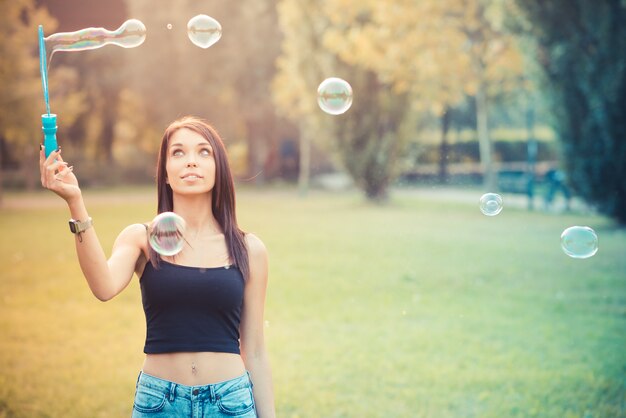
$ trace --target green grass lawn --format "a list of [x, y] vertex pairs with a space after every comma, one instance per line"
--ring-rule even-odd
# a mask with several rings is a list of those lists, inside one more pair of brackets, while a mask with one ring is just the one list
[[[497, 418], [518, 417], [593, 418], [626, 416], [626, 231], [617, 229], [608, 219], [593, 215], [555, 215], [506, 207], [498, 217], [482, 216], [476, 203], [421, 198], [419, 193], [397, 192], [388, 206], [369, 206], [355, 193], [338, 194], [315, 192], [302, 199], [294, 191], [240, 191], [237, 201], [241, 227], [262, 237], [270, 252], [270, 281], [266, 312], [266, 336], [272, 362], [277, 408], [279, 417], [478, 417]], [[92, 296], [80, 272], [67, 224], [68, 212], [50, 193], [12, 197], [0, 220], [0, 417], [130, 417], [136, 377], [142, 363], [145, 327], [137, 279], [115, 299], [104, 304]], [[153, 190], [85, 191], [87, 204], [107, 254], [118, 232], [129, 223], [150, 221], [154, 214]], [[582, 261], [567, 257], [560, 248], [560, 233], [571, 225], [588, 225], [597, 231], [601, 248], [594, 257]]]

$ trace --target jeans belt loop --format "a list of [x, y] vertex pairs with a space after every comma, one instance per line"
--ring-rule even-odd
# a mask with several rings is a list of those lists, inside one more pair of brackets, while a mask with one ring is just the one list
[[217, 398], [216, 397], [215, 389], [215, 385], [211, 385], [209, 386], [210, 398], [212, 403], [216, 402]]
[[169, 401], [172, 402], [175, 400], [176, 385], [177, 384], [172, 382], [170, 385], [169, 392]]

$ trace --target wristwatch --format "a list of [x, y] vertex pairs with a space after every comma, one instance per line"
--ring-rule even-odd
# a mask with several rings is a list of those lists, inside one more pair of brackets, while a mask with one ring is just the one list
[[80, 221], [72, 219], [69, 220], [69, 227], [71, 232], [75, 234], [80, 234], [90, 228], [93, 224], [92, 218], [88, 216], [88, 219], [84, 221]]

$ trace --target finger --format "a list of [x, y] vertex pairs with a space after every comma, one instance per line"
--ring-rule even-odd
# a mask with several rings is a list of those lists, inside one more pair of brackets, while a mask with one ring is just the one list
[[62, 181], [69, 173], [73, 172], [73, 166], [71, 166], [61, 170], [55, 175], [55, 180], [60, 181]]
[[44, 187], [49, 188], [52, 184], [55, 179], [55, 175], [61, 171], [61, 167], [66, 168], [67, 163], [59, 161], [55, 161], [50, 164], [46, 164], [44, 172], [43, 183], [42, 183]]
[[42, 171], [48, 171], [51, 167], [55, 167], [55, 169], [59, 169], [57, 163], [59, 162], [63, 162], [63, 160], [61, 156], [60, 155], [60, 149], [55, 150], [52, 152], [50, 154], [46, 159], [45, 155], [45, 146], [42, 151], [44, 155], [45, 160], [42, 167]]
[[39, 158], [40, 174], [40, 180], [43, 187], [45, 184], [44, 177], [44, 172], [45, 152], [45, 148], [41, 143], [40, 146]]
[[46, 167], [46, 171], [55, 174], [64, 170], [68, 165], [68, 163], [63, 161], [58, 161], [58, 160]]
[[49, 164], [60, 158], [60, 154], [61, 150], [59, 149], [52, 151], [45, 161], [45, 164]]

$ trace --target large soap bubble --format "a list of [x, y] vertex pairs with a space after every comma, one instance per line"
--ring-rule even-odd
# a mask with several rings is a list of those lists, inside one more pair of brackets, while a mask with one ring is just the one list
[[185, 240], [183, 236], [186, 226], [184, 219], [173, 212], [163, 212], [155, 217], [149, 228], [149, 242], [151, 247], [158, 253], [164, 256], [172, 256], [178, 254], [183, 248]]
[[189, 39], [197, 46], [205, 49], [208, 48], [214, 44], [221, 38], [222, 32], [222, 28], [219, 22], [210, 16], [200, 14], [190, 19], [187, 25], [188, 35]]
[[496, 216], [502, 211], [503, 207], [503, 203], [502, 198], [499, 194], [493, 193], [487, 193], [482, 195], [479, 201], [480, 207], [481, 212], [485, 215], [490, 216]]
[[317, 91], [318, 99], [318, 104], [323, 111], [332, 115], [337, 115], [345, 113], [352, 106], [353, 94], [350, 84], [341, 78], [332, 77], [324, 80], [319, 86]]
[[573, 258], [582, 259], [591, 257], [597, 253], [598, 249], [598, 236], [592, 228], [584, 226], [573, 226], [564, 230], [561, 236], [561, 246], [565, 254]]

